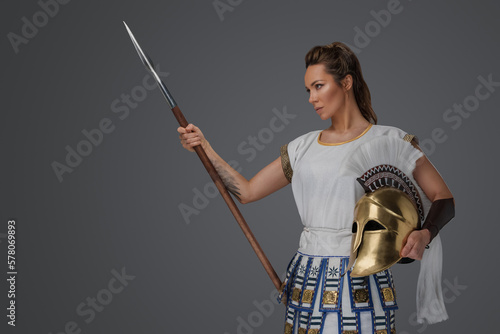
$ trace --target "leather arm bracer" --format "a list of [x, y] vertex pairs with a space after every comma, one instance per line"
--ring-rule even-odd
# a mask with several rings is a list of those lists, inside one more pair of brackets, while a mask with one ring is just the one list
[[441, 199], [435, 200], [432, 204], [425, 220], [422, 226], [422, 229], [429, 229], [431, 236], [431, 242], [441, 229], [454, 217], [455, 213], [455, 207], [453, 198], [447, 198], [445, 199]]

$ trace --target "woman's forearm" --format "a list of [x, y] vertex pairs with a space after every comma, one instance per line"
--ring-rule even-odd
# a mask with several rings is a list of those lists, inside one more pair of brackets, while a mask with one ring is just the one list
[[221, 178], [227, 190], [233, 194], [237, 198], [240, 203], [244, 204], [249, 202], [250, 194], [250, 185], [248, 180], [239, 173], [232, 167], [223, 159], [218, 155], [208, 142], [205, 151], [208, 157], [214, 166], [217, 172]]
[[238, 200], [242, 204], [250, 202], [250, 182], [233, 168], [216, 153], [204, 136], [201, 130], [193, 124], [190, 124], [184, 128], [185, 127], [178, 127], [177, 129], [182, 146], [191, 152], [195, 152], [194, 147], [200, 145], [201, 145], [215, 169], [221, 178], [223, 183], [228, 191], [232, 193]]

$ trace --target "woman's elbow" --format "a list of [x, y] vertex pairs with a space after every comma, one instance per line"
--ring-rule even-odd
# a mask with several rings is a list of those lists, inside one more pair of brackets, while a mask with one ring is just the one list
[[242, 204], [246, 204], [254, 202], [256, 200], [251, 199], [249, 196], [245, 196], [245, 197], [242, 196], [237, 198], [240, 203]]
[[247, 204], [251, 202], [252, 202], [252, 200], [250, 196], [247, 194], [242, 193], [238, 194], [234, 194], [238, 201], [242, 204]]
[[250, 183], [251, 182], [249, 182], [247, 187], [241, 189], [241, 190], [238, 197], [238, 201], [242, 204], [246, 204], [251, 203], [257, 200], [257, 199], [254, 194], [255, 194], [252, 190]]

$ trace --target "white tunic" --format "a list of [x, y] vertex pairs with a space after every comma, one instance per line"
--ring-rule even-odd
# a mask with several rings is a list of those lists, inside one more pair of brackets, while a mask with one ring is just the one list
[[308, 254], [349, 256], [354, 207], [357, 201], [365, 192], [353, 177], [339, 176], [341, 165], [358, 146], [378, 136], [389, 136], [402, 139], [407, 133], [397, 127], [370, 124], [365, 131], [355, 138], [345, 142], [334, 144], [325, 143], [320, 140], [321, 130], [312, 131], [295, 139], [288, 144], [288, 154], [293, 174], [291, 186], [299, 214], [303, 225], [307, 228], [324, 228], [333, 229], [339, 232], [338, 242], [320, 240], [310, 229], [306, 229], [301, 236], [300, 250]]
[[338, 229], [352, 229], [353, 212], [356, 201], [365, 193], [354, 178], [340, 177], [339, 173], [342, 161], [351, 154], [358, 145], [382, 135], [397, 137], [402, 139], [406, 133], [400, 129], [390, 126], [370, 125], [367, 129], [357, 137], [349, 141], [337, 144], [322, 143], [319, 137], [321, 130], [312, 131], [297, 138], [288, 144], [288, 153], [291, 167], [293, 171], [292, 187], [293, 193], [302, 222], [305, 227], [324, 227]]

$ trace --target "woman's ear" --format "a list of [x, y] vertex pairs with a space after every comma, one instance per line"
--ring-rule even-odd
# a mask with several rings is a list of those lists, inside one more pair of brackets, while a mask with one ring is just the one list
[[352, 88], [353, 80], [352, 76], [349, 74], [347, 75], [346, 75], [342, 81], [342, 85], [345, 92], [346, 92]]

